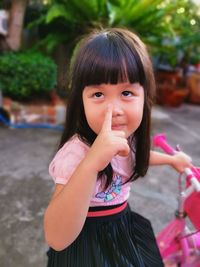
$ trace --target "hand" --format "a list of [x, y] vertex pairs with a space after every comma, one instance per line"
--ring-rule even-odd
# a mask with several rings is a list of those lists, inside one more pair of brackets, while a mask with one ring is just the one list
[[172, 167], [176, 169], [177, 171], [181, 173], [184, 172], [185, 168], [191, 168], [192, 166], [192, 159], [186, 154], [182, 152], [177, 152], [176, 154], [172, 156]]
[[108, 107], [101, 130], [96, 139], [92, 145], [86, 157], [91, 159], [91, 163], [97, 172], [98, 172], [104, 169], [115, 155], [126, 156], [129, 154], [130, 150], [124, 131], [120, 131], [112, 130], [112, 112], [113, 108], [112, 106], [108, 106]]

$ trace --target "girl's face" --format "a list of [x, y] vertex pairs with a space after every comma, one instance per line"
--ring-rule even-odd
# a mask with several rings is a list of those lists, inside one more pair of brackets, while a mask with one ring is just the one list
[[119, 83], [115, 85], [111, 84], [106, 84], [86, 86], [83, 91], [82, 98], [83, 96], [83, 104], [86, 117], [88, 123], [91, 129], [98, 135], [101, 130], [105, 115], [107, 111], [108, 105], [112, 105], [112, 130], [117, 130], [124, 131], [127, 139], [132, 133], [134, 133], [139, 126], [142, 120], [143, 115], [144, 97], [144, 90], [142, 86], [138, 83], [131, 84], [129, 83]]

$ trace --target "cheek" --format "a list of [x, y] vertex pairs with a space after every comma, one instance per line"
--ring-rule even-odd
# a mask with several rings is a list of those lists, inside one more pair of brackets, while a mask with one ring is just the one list
[[143, 116], [143, 112], [140, 110], [135, 110], [133, 114], [132, 112], [132, 116], [129, 116], [129, 119], [132, 120], [132, 124], [135, 128], [139, 127], [140, 124], [142, 120]]
[[102, 117], [98, 116], [98, 114], [93, 111], [93, 113], [88, 114], [87, 118], [86, 116], [87, 120], [87, 121], [91, 129], [97, 134], [99, 134], [100, 130], [101, 132], [102, 122], [103, 124], [102, 119]]
[[84, 92], [83, 93], [83, 105], [86, 119], [89, 126], [97, 135], [100, 132], [103, 122], [105, 114], [105, 109], [104, 105], [97, 105], [92, 102], [91, 99], [90, 100]]
[[138, 104], [138, 113], [140, 117], [141, 121], [142, 120], [144, 107], [144, 94], [142, 94], [142, 96]]
[[85, 112], [86, 119], [90, 128], [97, 134], [100, 132], [103, 121], [103, 117], [100, 111], [99, 110], [94, 108], [94, 106], [89, 104], [85, 103], [86, 104], [84, 108]]
[[143, 113], [144, 103], [143, 101], [140, 101], [134, 108], [132, 111], [129, 115], [129, 119], [133, 121], [132, 122], [133, 126], [135, 126], [135, 128], [139, 127], [139, 126], [141, 122], [143, 117]]
[[141, 102], [141, 104], [139, 108], [138, 114], [138, 118], [139, 124], [140, 124], [143, 118], [144, 102]]

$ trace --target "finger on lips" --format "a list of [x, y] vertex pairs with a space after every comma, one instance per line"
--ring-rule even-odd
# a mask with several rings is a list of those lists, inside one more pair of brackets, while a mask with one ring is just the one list
[[107, 109], [104, 120], [102, 128], [104, 130], [111, 130], [112, 128], [112, 113], [113, 109], [112, 105], [108, 105], [107, 108]]

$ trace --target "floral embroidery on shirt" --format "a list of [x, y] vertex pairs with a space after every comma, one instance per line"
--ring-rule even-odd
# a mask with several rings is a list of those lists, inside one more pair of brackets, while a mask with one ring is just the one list
[[120, 194], [122, 185], [122, 177], [119, 175], [115, 175], [115, 181], [113, 178], [113, 181], [108, 189], [105, 191], [100, 192], [95, 195], [96, 198], [104, 199], [104, 202], [107, 202], [112, 200], [117, 197], [116, 196]]

